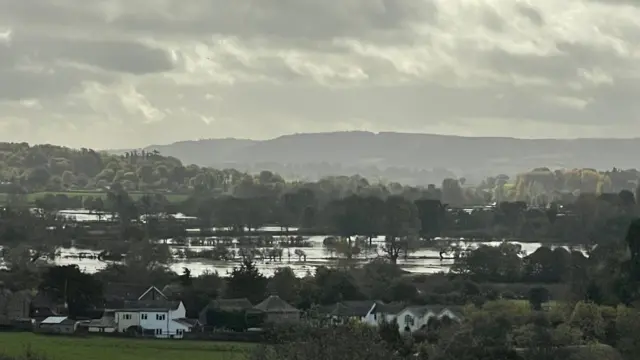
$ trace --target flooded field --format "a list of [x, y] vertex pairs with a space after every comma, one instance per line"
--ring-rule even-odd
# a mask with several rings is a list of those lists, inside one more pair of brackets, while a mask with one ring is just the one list
[[[298, 276], [304, 276], [308, 271], [313, 272], [317, 266], [338, 266], [343, 260], [339, 259], [324, 246], [323, 242], [326, 236], [315, 236], [304, 239], [311, 246], [301, 247], [284, 248], [282, 261], [258, 260], [257, 265], [263, 274], [270, 276], [278, 267], [290, 266]], [[440, 260], [440, 249], [421, 249], [414, 252], [405, 260], [402, 256], [397, 262], [404, 270], [414, 273], [424, 274], [448, 271], [453, 263], [453, 259], [447, 258]], [[175, 272], [181, 272], [184, 267], [189, 268], [194, 275], [217, 271], [220, 275], [224, 275], [240, 263], [239, 257], [232, 261], [217, 261], [206, 259], [176, 259], [170, 266]], [[90, 251], [82, 249], [68, 248], [70, 249], [61, 249], [61, 255], [54, 262], [61, 265], [76, 264], [82, 269], [88, 272], [95, 272], [105, 267], [108, 263], [97, 259], [98, 251]], [[171, 245], [172, 250], [176, 254], [187, 249], [194, 252], [212, 250], [215, 246], [181, 245]], [[353, 260], [363, 263], [383, 254], [379, 251], [365, 251]], [[538, 243], [515, 243], [521, 245], [524, 252], [529, 255], [542, 245]], [[464, 248], [478, 246], [480, 242], [470, 242], [458, 241], [457, 245]], [[382, 245], [385, 238], [380, 237], [373, 239], [373, 245]], [[306, 258], [305, 262], [295, 254], [296, 250], [304, 251]], [[497, 241], [483, 244], [495, 246], [501, 244]], [[235, 240], [230, 249], [238, 250]], [[92, 257], [79, 258], [79, 254], [89, 255]]]
[[[324, 240], [331, 235], [306, 237], [302, 239], [305, 246], [301, 247], [288, 247], [282, 248], [282, 260], [257, 260], [257, 265], [263, 274], [269, 276], [278, 268], [285, 266], [291, 267], [298, 276], [303, 276], [308, 272], [313, 272], [317, 266], [337, 266], [344, 262], [337, 254], [324, 245]], [[185, 243], [177, 244], [168, 239], [167, 242], [176, 256], [170, 267], [177, 272], [181, 272], [184, 267], [189, 268], [194, 276], [206, 272], [216, 272], [224, 276], [240, 263], [240, 256], [235, 256], [235, 260], [220, 261], [192, 256], [188, 259], [180, 258], [180, 254], [186, 252], [193, 253], [209, 251], [216, 247], [212, 244], [205, 245], [195, 236], [201, 229], [190, 229], [186, 232], [195, 235]], [[453, 263], [450, 253], [445, 259], [440, 260], [440, 248], [421, 248], [413, 253], [406, 259], [401, 256], [398, 260], [398, 264], [405, 270], [414, 273], [424, 274], [448, 271]], [[97, 256], [100, 251], [72, 248], [60, 249], [60, 255], [53, 262], [60, 265], [76, 264], [83, 270], [89, 272], [95, 272], [107, 266], [108, 262], [98, 260]], [[383, 255], [379, 249], [384, 243], [384, 236], [372, 239], [372, 248], [365, 248], [353, 261], [362, 263]], [[86, 210], [67, 210], [59, 213], [79, 221], [107, 220], [110, 215], [93, 213]], [[461, 240], [447, 239], [445, 241], [454, 246], [463, 249], [476, 247], [481, 244], [495, 246], [499, 245], [501, 241], [487, 242], [478, 242]], [[511, 242], [520, 245], [525, 254], [530, 254], [540, 247], [541, 243], [527, 243]], [[237, 254], [240, 250], [237, 239], [233, 239], [227, 248]], [[265, 227], [258, 230], [265, 232], [281, 231], [281, 227]], [[303, 252], [307, 260], [295, 254], [297, 250]], [[273, 248], [253, 248], [262, 251]], [[176, 218], [185, 217], [179, 214]], [[214, 239], [209, 238], [207, 243]], [[290, 231], [295, 232], [295, 228]]]

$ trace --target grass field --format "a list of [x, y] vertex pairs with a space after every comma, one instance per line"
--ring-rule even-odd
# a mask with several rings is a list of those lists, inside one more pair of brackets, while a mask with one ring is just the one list
[[0, 354], [4, 355], [17, 356], [23, 355], [27, 348], [39, 355], [44, 355], [47, 359], [60, 360], [173, 360], [181, 359], [198, 360], [243, 360], [248, 358], [248, 353], [255, 344], [200, 341], [174, 340], [147, 340], [99, 337], [69, 337], [41, 335], [30, 333], [0, 333]]
[[[34, 203], [36, 199], [41, 198], [49, 194], [54, 195], [59, 195], [57, 194], [65, 195], [69, 197], [80, 197], [84, 198], [90, 196], [95, 198], [100, 197], [106, 200], [106, 192], [100, 191], [69, 191], [67, 192], [43, 192], [31, 193], [27, 195], [27, 201], [30, 203]], [[169, 202], [176, 203], [182, 202], [188, 198], [188, 195], [182, 194], [176, 194], [166, 193], [168, 194], [163, 194]], [[130, 192], [129, 195], [135, 200], [137, 200], [144, 195], [149, 193], [139, 192]], [[0, 193], [0, 204], [5, 203], [8, 196], [8, 194]]]

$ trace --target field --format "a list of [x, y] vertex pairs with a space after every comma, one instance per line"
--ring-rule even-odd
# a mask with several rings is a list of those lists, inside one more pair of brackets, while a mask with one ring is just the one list
[[[49, 194], [54, 195], [65, 195], [69, 197], [80, 197], [84, 198], [90, 196], [95, 198], [100, 197], [106, 200], [106, 192], [102, 191], [70, 191], [66, 192], [40, 192], [27, 194], [27, 201], [30, 203], [34, 203], [36, 199], [41, 198]], [[188, 198], [188, 195], [182, 194], [175, 194], [167, 193], [163, 194], [169, 202], [176, 203], [182, 202]], [[129, 195], [135, 200], [139, 199], [139, 198], [148, 193], [140, 192], [130, 192]], [[8, 196], [8, 194], [0, 193], [0, 204], [5, 203]]]
[[135, 339], [98, 337], [69, 337], [40, 335], [31, 333], [0, 333], [0, 355], [18, 356], [23, 355], [27, 348], [38, 355], [44, 355], [47, 359], [60, 360], [142, 360], [150, 359], [157, 360], [174, 360], [178, 359], [201, 360], [243, 360], [248, 358], [248, 353], [254, 345], [250, 344], [203, 341]]

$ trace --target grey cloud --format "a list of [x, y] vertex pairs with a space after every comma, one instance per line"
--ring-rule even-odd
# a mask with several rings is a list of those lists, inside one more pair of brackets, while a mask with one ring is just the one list
[[[7, 20], [53, 25], [62, 27], [77, 24], [106, 27], [119, 27], [152, 35], [163, 34], [199, 34], [209, 35], [213, 33], [253, 37], [275, 36], [284, 38], [329, 39], [335, 37], [367, 37], [390, 31], [402, 31], [413, 23], [422, 23], [435, 20], [437, 8], [431, 1], [413, 0], [353, 0], [331, 1], [303, 0], [247, 0], [243, 1], [221, 0], [160, 1], [142, 0], [134, 1], [114, 0], [107, 2], [92, 0], [81, 4], [73, 0], [43, 1], [33, 2], [6, 0], [0, 0], [0, 5]], [[113, 9], [112, 19], [106, 14], [109, 8]]]
[[516, 8], [521, 15], [527, 18], [533, 23], [541, 27], [544, 23], [544, 19], [538, 10], [528, 5], [517, 3]]
[[[527, 121], [547, 135], [562, 123], [567, 134], [574, 125], [578, 137], [582, 126], [607, 125], [611, 134], [627, 135], [627, 126], [636, 123], [640, 108], [633, 96], [639, 89], [634, 51], [640, 44], [640, 28], [631, 15], [640, 15], [640, 10], [618, 6], [605, 7], [589, 0], [517, 2], [444, 0], [352, 0], [330, 1], [308, 0], [126, 0], [46, 0], [28, 1], [0, 0], [0, 30], [8, 26], [13, 30], [11, 44], [0, 43], [0, 84], [0, 116], [30, 120], [33, 127], [47, 122], [46, 130], [24, 132], [35, 140], [49, 140], [103, 147], [126, 147], [128, 143], [166, 142], [187, 138], [236, 136], [261, 137], [296, 131], [332, 130], [365, 127], [371, 130], [419, 131], [437, 124], [443, 132], [469, 125], [488, 133], [492, 131], [486, 119], [502, 119], [503, 128], [494, 130], [503, 134], [533, 136], [515, 125]], [[34, 98], [41, 107], [28, 107], [18, 101]], [[99, 128], [101, 139], [87, 140]], [[557, 53], [543, 54], [555, 46]]]

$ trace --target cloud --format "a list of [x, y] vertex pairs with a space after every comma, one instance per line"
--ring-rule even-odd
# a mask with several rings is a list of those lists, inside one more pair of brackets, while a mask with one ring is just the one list
[[69, 0], [16, 1], [0, 0], [0, 112], [1, 140], [43, 142], [104, 148], [126, 147], [208, 137], [269, 138], [292, 132], [350, 130], [429, 132], [530, 137], [626, 136], [640, 129], [640, 108], [633, 96], [639, 90], [640, 8], [622, 0], [515, 1], [511, 0], [346, 0], [338, 1], [294, 0], [152, 0], [91, 0], [80, 2]]

